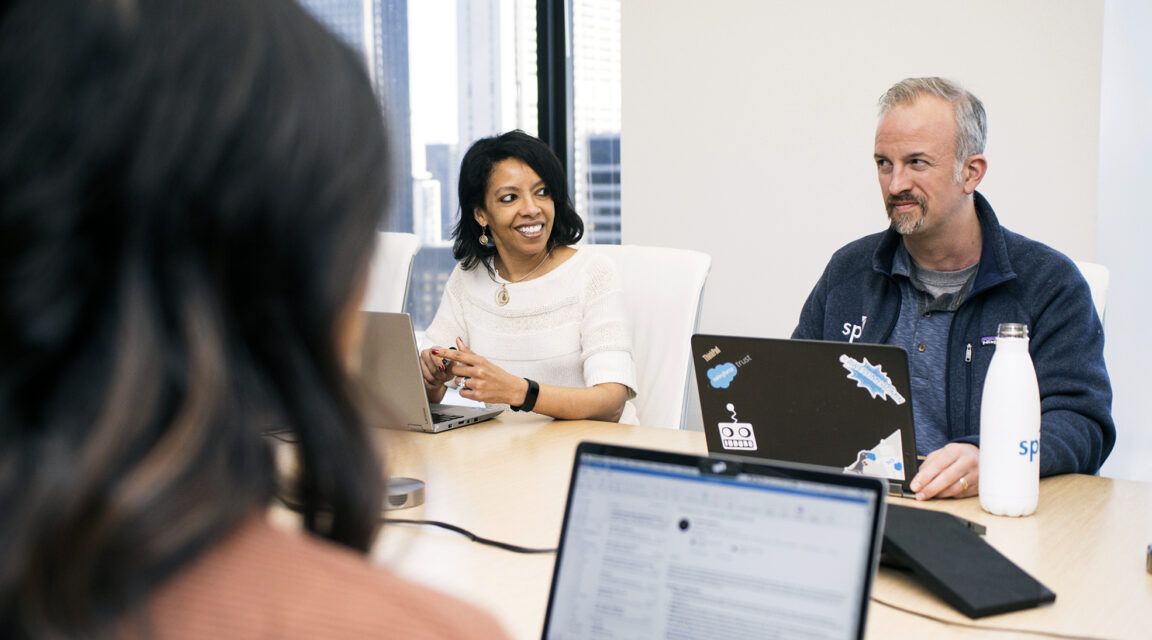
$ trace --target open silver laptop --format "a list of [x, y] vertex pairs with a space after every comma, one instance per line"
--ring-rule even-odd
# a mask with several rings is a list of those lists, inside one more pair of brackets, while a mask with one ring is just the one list
[[424, 388], [417, 347], [410, 317], [404, 313], [365, 312], [365, 332], [361, 354], [360, 374], [374, 394], [392, 411], [397, 423], [389, 426], [436, 433], [483, 421], [499, 415], [506, 407], [502, 404], [479, 407], [428, 403]]
[[729, 457], [702, 457], [584, 442], [577, 448], [543, 635], [547, 639], [614, 638], [671, 638], [716, 639], [770, 637], [840, 640], [863, 637], [871, 584], [877, 568], [887, 488], [880, 478], [843, 474], [837, 470]]

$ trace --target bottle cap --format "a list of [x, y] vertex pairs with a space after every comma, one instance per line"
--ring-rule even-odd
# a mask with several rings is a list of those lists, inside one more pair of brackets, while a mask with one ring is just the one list
[[1028, 325], [1021, 323], [1001, 323], [998, 325], [997, 338], [1028, 338]]

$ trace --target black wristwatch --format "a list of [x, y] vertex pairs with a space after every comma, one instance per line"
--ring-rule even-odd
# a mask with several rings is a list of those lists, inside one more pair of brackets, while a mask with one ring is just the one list
[[525, 412], [530, 412], [535, 407], [539, 392], [539, 384], [533, 380], [525, 378], [528, 384], [528, 388], [523, 403], [518, 406], [511, 406], [512, 411]]

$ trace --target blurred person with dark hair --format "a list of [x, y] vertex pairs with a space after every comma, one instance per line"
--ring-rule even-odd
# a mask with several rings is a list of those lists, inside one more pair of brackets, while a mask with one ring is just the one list
[[434, 346], [421, 350], [421, 361], [428, 398], [436, 403], [445, 395], [445, 386], [455, 381], [463, 398], [489, 403], [504, 403], [519, 411], [531, 411], [556, 418], [635, 422], [635, 372], [630, 329], [616, 267], [608, 258], [573, 248], [583, 235], [583, 223], [573, 208], [564, 171], [553, 151], [540, 140], [518, 130], [476, 141], [462, 160], [459, 182], [460, 220], [454, 231], [454, 257], [460, 262], [447, 281], [441, 304], [425, 335]]
[[[377, 534], [383, 475], [344, 356], [357, 342], [360, 300], [378, 223], [389, 192], [386, 132], [366, 74], [356, 56], [290, 0], [167, 2], [148, 0], [45, 0], [6, 3], [0, 13], [0, 287], [0, 637], [318, 638], [373, 637], [435, 638], [500, 637], [491, 618], [372, 566], [365, 556]], [[279, 531], [264, 516], [278, 489], [277, 470], [263, 432], [271, 423], [291, 430], [299, 444], [293, 487], [307, 533]]]

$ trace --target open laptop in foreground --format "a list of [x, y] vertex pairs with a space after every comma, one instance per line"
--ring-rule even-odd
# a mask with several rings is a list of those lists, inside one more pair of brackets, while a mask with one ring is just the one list
[[360, 369], [362, 378], [372, 391], [392, 412], [398, 424], [389, 426], [429, 432], [440, 432], [483, 421], [499, 415], [504, 409], [504, 405], [477, 407], [441, 404], [429, 404], [424, 388], [417, 347], [409, 315], [401, 313], [365, 312], [365, 332], [362, 346]]
[[872, 580], [877, 568], [887, 485], [879, 479], [802, 466], [721, 456], [709, 458], [583, 442], [577, 449], [543, 634], [544, 638], [761, 638], [769, 630], [777, 637], [863, 638]]
[[890, 480], [893, 493], [912, 495], [907, 486], [918, 470], [907, 355], [903, 349], [886, 345], [705, 335], [692, 336], [693, 357], [705, 433], [710, 452], [823, 465]]

